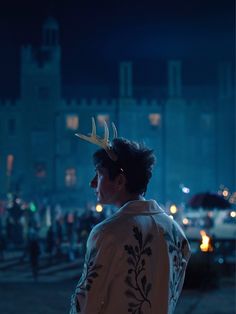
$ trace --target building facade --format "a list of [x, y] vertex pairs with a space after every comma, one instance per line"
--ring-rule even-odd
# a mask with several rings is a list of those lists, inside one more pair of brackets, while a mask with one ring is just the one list
[[119, 135], [143, 142], [154, 149], [157, 156], [157, 162], [147, 196], [155, 198], [161, 203], [172, 202], [180, 203], [185, 201], [187, 196], [183, 192], [184, 186], [189, 188], [191, 194], [204, 191], [217, 191], [222, 184], [232, 190], [236, 188], [236, 168], [235, 143], [236, 139], [235, 122], [235, 107], [231, 65], [227, 62], [219, 66], [219, 83], [213, 91], [203, 86], [187, 87], [182, 80], [182, 63], [178, 60], [166, 61], [167, 81], [164, 93], [153, 97], [147, 94], [141, 97], [136, 94], [131, 62], [120, 62], [119, 67], [119, 77], [118, 96], [113, 98], [107, 96], [94, 98], [77, 98], [76, 94], [72, 100], [63, 99], [61, 82], [61, 48], [59, 42], [59, 25], [54, 19], [50, 18], [43, 23], [43, 38], [41, 46], [36, 49], [30, 46], [22, 47], [21, 52], [20, 94], [19, 100], [0, 102], [0, 114], [1, 118], [0, 131], [0, 192], [3, 199], [9, 191], [19, 194], [25, 199], [46, 198], [66, 206], [83, 206], [90, 200], [96, 200], [88, 184], [94, 172], [90, 156], [96, 148], [79, 140], [74, 135], [77, 131], [88, 134], [91, 130], [91, 116], [96, 117], [97, 131], [102, 137], [104, 118], [110, 126], [112, 120], [117, 126]]

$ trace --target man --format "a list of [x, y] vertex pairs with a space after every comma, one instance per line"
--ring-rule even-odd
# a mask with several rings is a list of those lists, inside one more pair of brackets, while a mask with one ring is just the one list
[[153, 151], [134, 142], [121, 138], [115, 138], [110, 144], [107, 133], [107, 128], [105, 124], [105, 136], [103, 140], [96, 136], [95, 124], [93, 119], [93, 131], [91, 136], [78, 135], [79, 137], [96, 144], [102, 147], [93, 156], [96, 173], [90, 184], [95, 191], [98, 201], [103, 204], [110, 204], [119, 207], [118, 211], [113, 215], [94, 227], [89, 235], [83, 273], [72, 297], [71, 314], [81, 313], [86, 314], [96, 314], [100, 313], [109, 314], [141, 313], [146, 314], [168, 314], [173, 313], [183, 285], [185, 272], [190, 253], [189, 245], [180, 227], [159, 206], [154, 200], [145, 201], [144, 196], [149, 181], [152, 175], [152, 170], [155, 160]]

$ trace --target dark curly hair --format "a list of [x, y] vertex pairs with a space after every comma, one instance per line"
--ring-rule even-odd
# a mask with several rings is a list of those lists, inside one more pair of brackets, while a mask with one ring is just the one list
[[126, 186], [128, 193], [136, 193], [143, 194], [146, 192], [148, 183], [152, 175], [152, 170], [156, 159], [152, 150], [143, 145], [136, 142], [132, 141], [122, 138], [115, 138], [112, 142], [112, 149], [119, 159], [116, 161], [112, 161], [109, 157], [104, 149], [100, 149], [95, 152], [93, 156], [93, 160], [95, 167], [102, 167], [107, 168], [110, 180], [114, 180], [119, 173], [123, 172], [127, 181]]

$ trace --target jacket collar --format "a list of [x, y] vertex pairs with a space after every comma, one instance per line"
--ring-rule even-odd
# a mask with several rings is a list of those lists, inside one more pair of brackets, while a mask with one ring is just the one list
[[126, 203], [119, 209], [117, 213], [130, 214], [151, 214], [164, 213], [164, 211], [158, 204], [155, 200], [146, 200], [143, 198], [144, 199], [130, 201]]

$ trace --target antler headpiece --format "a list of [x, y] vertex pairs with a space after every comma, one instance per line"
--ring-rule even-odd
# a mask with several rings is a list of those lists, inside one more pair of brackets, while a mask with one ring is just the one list
[[[104, 125], [104, 138], [102, 138], [96, 135], [96, 127], [95, 120], [92, 116], [92, 133], [87, 135], [84, 135], [76, 133], [75, 135], [82, 139], [101, 147], [104, 149], [112, 161], [117, 161], [118, 157], [117, 156], [112, 149], [111, 142], [110, 144], [109, 137], [109, 130], [107, 124], [105, 120], [103, 121]], [[114, 123], [112, 121], [113, 134], [113, 138], [116, 138], [117, 136], [117, 130]]]

